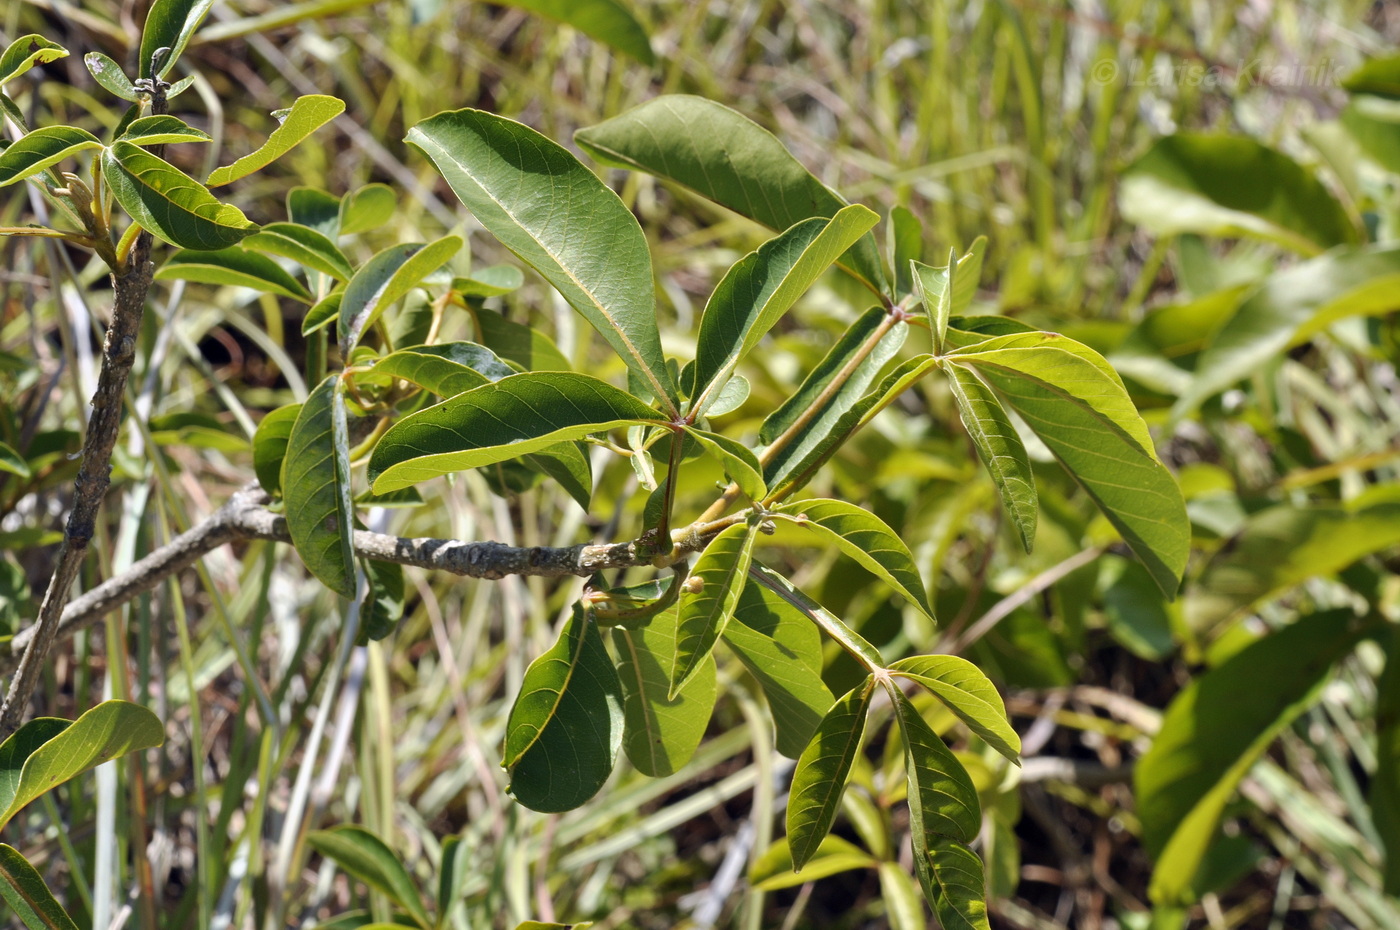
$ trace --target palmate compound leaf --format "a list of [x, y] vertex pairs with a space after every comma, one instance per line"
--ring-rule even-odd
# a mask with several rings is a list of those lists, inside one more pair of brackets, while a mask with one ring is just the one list
[[347, 824], [321, 831], [313, 831], [307, 835], [307, 841], [314, 849], [335, 862], [349, 875], [384, 895], [409, 914], [418, 926], [426, 930], [434, 926], [428, 916], [415, 882], [397, 855], [377, 836], [362, 826]]
[[1190, 887], [1227, 804], [1238, 785], [1281, 731], [1312, 703], [1334, 663], [1350, 652], [1364, 632], [1350, 608], [1311, 615], [1255, 642], [1191, 683], [1171, 701], [1151, 748], [1137, 765], [1133, 778], [1145, 847], [1158, 859], [1150, 888], [1153, 901], [1166, 906], [1190, 902]]
[[676, 659], [672, 669], [670, 693], [676, 696], [703, 665], [733, 615], [747, 580], [757, 533], [756, 523], [747, 522], [728, 527], [711, 540], [699, 557], [688, 578], [683, 582], [677, 605]]
[[62, 126], [40, 128], [28, 133], [0, 152], [0, 187], [4, 187], [34, 175], [85, 150], [102, 148], [102, 143], [94, 135], [76, 127]]
[[838, 700], [822, 720], [814, 736], [802, 753], [794, 773], [786, 817], [788, 839], [794, 871], [800, 871], [812, 857], [828, 834], [836, 816], [849, 774], [862, 742], [866, 719], [874, 689], [874, 678], [868, 676], [862, 683]]
[[843, 649], [869, 670], [884, 669], [884, 661], [877, 649], [837, 617], [809, 597], [784, 576], [755, 561], [750, 566], [751, 581], [761, 585], [801, 614], [839, 644]]
[[348, 357], [365, 331], [386, 310], [405, 296], [427, 276], [451, 259], [465, 244], [459, 236], [449, 235], [427, 244], [411, 243], [392, 246], [376, 254], [353, 275], [347, 284], [340, 305], [338, 320], [338, 338], [342, 354]]
[[715, 662], [709, 656], [673, 699], [669, 694], [676, 649], [678, 612], [671, 608], [655, 615], [644, 625], [614, 629], [613, 640], [620, 659], [617, 670], [623, 688], [625, 727], [622, 747], [637, 770], [653, 778], [672, 774], [689, 761], [706, 731], [717, 696]]
[[776, 507], [775, 514], [813, 532], [819, 539], [835, 545], [845, 554], [879, 577], [901, 594], [932, 620], [932, 608], [912, 554], [907, 546], [889, 526], [864, 508], [842, 501], [827, 499], [810, 499]]
[[1031, 552], [1038, 521], [1038, 501], [1031, 467], [1024, 445], [1003, 408], [992, 392], [972, 370], [950, 365], [948, 370], [950, 387], [962, 422], [998, 490], [1003, 505], [1016, 527], [1026, 551]]
[[315, 388], [302, 405], [288, 438], [281, 478], [288, 531], [297, 552], [308, 569], [329, 588], [347, 599], [355, 596], [355, 574], [352, 545], [353, 513], [349, 491], [350, 477], [348, 432], [340, 376], [332, 373]]
[[929, 849], [938, 837], [947, 837], [969, 844], [978, 834], [981, 819], [980, 805], [975, 788], [966, 770], [943, 741], [929, 726], [910, 699], [892, 685], [886, 688], [894, 703], [905, 750], [911, 824], [916, 856], [923, 850]]
[[209, 187], [218, 187], [253, 173], [279, 158], [344, 111], [345, 102], [337, 98], [324, 95], [306, 95], [296, 99], [282, 118], [280, 124], [263, 145], [253, 152], [237, 160], [233, 164], [215, 169], [206, 182]]
[[155, 274], [155, 280], [186, 280], [209, 284], [246, 287], [295, 299], [307, 304], [313, 303], [312, 296], [300, 282], [275, 262], [263, 255], [236, 246], [216, 251], [182, 250], [169, 257]]
[[529, 665], [508, 719], [503, 765], [511, 774], [510, 792], [522, 805], [541, 812], [559, 812], [574, 809], [593, 797], [611, 774], [623, 735], [622, 691], [618, 675], [594, 623], [577, 604], [554, 646]]
[[[770, 132], [734, 110], [696, 95], [662, 95], [610, 120], [575, 132], [575, 143], [603, 164], [643, 171], [677, 183], [774, 230], [786, 230], [804, 219], [833, 216], [848, 204], [805, 169]], [[873, 235], [868, 232], [840, 258], [840, 263], [878, 295], [887, 292], [887, 280]]]
[[527, 372], [483, 385], [404, 418], [385, 433], [371, 455], [369, 473], [375, 493], [387, 493], [448, 473], [501, 462], [560, 443], [625, 426], [665, 424], [667, 419], [634, 397], [593, 377], [567, 372]]
[[694, 400], [692, 412], [701, 416], [711, 406], [737, 365], [782, 316], [840, 256], [878, 221], [878, 215], [859, 204], [840, 209], [831, 219], [816, 218], [800, 222], [734, 264], [713, 291], [701, 318], [691, 395]]
[[405, 140], [427, 154], [460, 199], [493, 235], [541, 274], [585, 317], [656, 397], [663, 398], [671, 414], [677, 411], [678, 395], [662, 351], [657, 320], [650, 252], [637, 220], [623, 202], [566, 149], [520, 123], [476, 110], [467, 109], [439, 114], [412, 127]]
[[212, 251], [230, 247], [258, 229], [236, 207], [220, 202], [204, 187], [162, 159], [129, 142], [115, 141], [102, 155], [103, 176], [118, 203], [140, 225], [168, 243], [187, 249]]
[[748, 583], [744, 588], [733, 616], [720, 636], [759, 683], [767, 700], [775, 728], [775, 746], [787, 758], [798, 759], [834, 702], [834, 697], [822, 679], [823, 661], [821, 636], [816, 627], [803, 612], [762, 583]]
[[19, 851], [6, 844], [0, 844], [0, 897], [9, 907], [11, 912], [28, 930], [78, 930], [78, 926], [57, 901], [39, 873]]
[[944, 357], [944, 362], [970, 367], [1028, 424], [1091, 497], [1150, 572], [1163, 594], [1173, 597], [1180, 583], [1189, 551], [1190, 529], [1180, 488], [1156, 456], [1147, 429], [1112, 369], [1081, 345], [1051, 334], [1031, 333], [995, 337]]
[[0, 830], [23, 808], [46, 791], [101, 763], [133, 751], [159, 746], [164, 742], [164, 729], [159, 719], [149, 709], [124, 701], [106, 701], [92, 708], [72, 722], [50, 718], [37, 718], [22, 727], [0, 744]]
[[1004, 704], [994, 685], [974, 664], [959, 657], [947, 655], [930, 655], [907, 658], [893, 663], [889, 670], [898, 677], [907, 677], [929, 690], [975, 733], [1010, 761], [1019, 765], [1020, 739], [1008, 721]]

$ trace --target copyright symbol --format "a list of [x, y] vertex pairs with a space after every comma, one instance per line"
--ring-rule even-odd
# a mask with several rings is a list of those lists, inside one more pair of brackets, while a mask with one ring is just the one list
[[1091, 79], [1094, 84], [1104, 86], [1115, 82], [1119, 73], [1119, 64], [1113, 60], [1104, 59], [1096, 63], [1091, 70]]

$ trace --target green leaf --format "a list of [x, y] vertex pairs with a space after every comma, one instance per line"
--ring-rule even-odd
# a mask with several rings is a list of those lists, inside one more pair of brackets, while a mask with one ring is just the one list
[[949, 837], [963, 843], [972, 842], [979, 832], [981, 816], [977, 793], [967, 772], [944, 742], [928, 725], [910, 700], [897, 687], [889, 686], [887, 690], [894, 703], [905, 750], [909, 808], [916, 857], [934, 846], [939, 837]]
[[503, 358], [518, 365], [528, 371], [571, 371], [571, 365], [552, 341], [545, 335], [534, 328], [510, 321], [498, 313], [482, 310], [474, 314], [482, 343]]
[[950, 251], [948, 264], [940, 267], [933, 267], [914, 261], [911, 266], [916, 294], [923, 305], [929, 318], [934, 354], [942, 354], [946, 346], [946, 336], [951, 304], [951, 277], [956, 267], [955, 254]]
[[471, 342], [456, 342], [444, 344], [416, 346], [400, 349], [378, 360], [373, 371], [409, 381], [434, 394], [444, 397], [450, 397], [486, 383], [516, 374], [515, 370], [509, 367], [487, 348]]
[[255, 474], [262, 489], [271, 495], [277, 496], [281, 491], [281, 473], [293, 427], [301, 410], [301, 404], [289, 404], [270, 411], [259, 423], [253, 437], [253, 461]]
[[102, 158], [104, 179], [122, 208], [143, 227], [170, 244], [189, 249], [211, 251], [229, 247], [258, 229], [236, 207], [221, 203], [204, 187], [165, 161], [129, 142], [117, 141], [104, 151]]
[[840, 800], [862, 742], [866, 719], [874, 689], [874, 679], [868, 676], [862, 683], [838, 700], [822, 720], [814, 736], [802, 753], [794, 773], [786, 817], [787, 833], [794, 871], [800, 871], [818, 851], [820, 844], [828, 835], [840, 806]]
[[1019, 737], [1010, 725], [1003, 702], [995, 687], [982, 671], [965, 659], [948, 655], [913, 656], [893, 663], [889, 668], [895, 675], [911, 679], [930, 691], [976, 734], [1009, 760], [1018, 765], [1021, 745]]
[[103, 53], [93, 51], [84, 55], [84, 64], [100, 86], [122, 99], [134, 103], [140, 100], [132, 82], [118, 63]]
[[750, 570], [751, 580], [766, 587], [769, 591], [806, 617], [870, 670], [884, 668], [884, 661], [878, 650], [842, 621], [806, 595], [786, 578], [758, 562], [754, 562]]
[[37, 65], [47, 63], [69, 55], [67, 49], [37, 34], [29, 34], [15, 39], [0, 56], [0, 88]]
[[560, 923], [529, 920], [518, 924], [515, 930], [587, 930], [595, 924], [591, 921], [565, 924]]
[[352, 235], [379, 228], [391, 218], [397, 206], [399, 196], [392, 187], [381, 183], [374, 183], [362, 187], [347, 195], [339, 202], [338, 227], [340, 235]]
[[277, 128], [260, 148], [229, 165], [215, 169], [206, 183], [210, 188], [224, 185], [257, 171], [279, 158], [306, 139], [319, 128], [345, 111], [345, 102], [337, 98], [324, 95], [306, 95], [296, 99]]
[[28, 133], [0, 152], [0, 187], [4, 187], [34, 175], [87, 149], [102, 148], [102, 143], [95, 136], [79, 128], [68, 126], [54, 126], [37, 129]]
[[1339, 250], [1272, 274], [1245, 300], [1200, 355], [1188, 387], [1173, 409], [1174, 417], [1184, 417], [1209, 397], [1248, 377], [1270, 359], [1336, 321], [1349, 316], [1376, 315], [1396, 309], [1395, 291], [1400, 285], [1400, 247], [1367, 247]]
[[352, 544], [353, 518], [349, 490], [350, 477], [347, 423], [339, 376], [331, 373], [311, 393], [302, 406], [288, 438], [281, 479], [288, 531], [295, 549], [309, 570], [333, 591], [347, 598], [355, 597], [355, 575]]
[[239, 286], [300, 300], [308, 304], [313, 303], [312, 295], [304, 286], [274, 261], [262, 255], [236, 247], [215, 251], [182, 250], [169, 257], [154, 276], [158, 280], [186, 280], [216, 285]]
[[8, 444], [0, 442], [0, 470], [27, 479], [31, 476], [31, 470], [28, 464], [22, 456]]
[[291, 223], [311, 228], [332, 239], [341, 233], [341, 222], [346, 203], [351, 201], [360, 193], [348, 195], [344, 201], [321, 189], [309, 187], [294, 187], [288, 193], [286, 199], [288, 216]]
[[729, 479], [738, 484], [742, 493], [752, 501], [761, 501], [767, 492], [762, 475], [762, 468], [752, 451], [745, 446], [725, 436], [693, 427], [685, 427], [686, 433], [701, 445], [706, 452], [721, 462]]
[[211, 137], [202, 131], [188, 125], [184, 121], [170, 115], [152, 115], [138, 118], [129, 123], [118, 138], [136, 145], [149, 145], [194, 142], [212, 142]]
[[78, 926], [69, 916], [55, 898], [39, 873], [15, 848], [0, 843], [0, 896], [28, 930], [78, 930]]
[[540, 812], [559, 812], [574, 809], [594, 796], [612, 772], [624, 727], [621, 686], [616, 671], [593, 621], [577, 605], [555, 645], [529, 665], [508, 719], [503, 765], [511, 772], [510, 792], [521, 804]]
[[[1190, 530], [1181, 493], [1173, 477], [1156, 458], [1147, 429], [1115, 375], [1111, 379], [1100, 366], [1058, 345], [1063, 338], [1047, 334], [1015, 334], [996, 338], [946, 357], [951, 363], [970, 366], [1021, 416], [1091, 497], [1150, 572], [1165, 595], [1175, 596], [1189, 553]], [[1020, 345], [1038, 339], [1042, 345]]]
[[1158, 860], [1151, 887], [1153, 901], [1164, 904], [1186, 903], [1189, 886], [1213, 836], [1221, 814], [1238, 784], [1276, 736], [1311, 703], [1333, 664], [1352, 649], [1359, 635], [1351, 609], [1312, 614], [1250, 645], [1190, 684], [1171, 701], [1152, 746], [1135, 767], [1134, 781], [1145, 846]]
[[523, 457], [526, 464], [549, 477], [559, 484], [580, 507], [587, 511], [590, 505], [593, 486], [592, 465], [586, 447], [577, 442], [563, 442]]
[[500, 264], [476, 270], [469, 277], [453, 279], [452, 289], [466, 297], [484, 298], [503, 295], [519, 289], [524, 283], [523, 273], [516, 265]]
[[955, 366], [948, 366], [949, 384], [958, 409], [960, 419], [997, 488], [1004, 507], [1017, 529], [1026, 552], [1031, 552], [1038, 522], [1038, 502], [1032, 471], [1025, 447], [1005, 411], [993, 393], [972, 371]]
[[362, 561], [369, 585], [369, 589], [362, 608], [363, 614], [358, 638], [363, 643], [381, 640], [390, 635], [402, 618], [405, 604], [405, 584], [402, 565], [394, 563], [366, 559]]
[[649, 67], [657, 64], [646, 30], [625, 5], [617, 0], [505, 0], [506, 4], [564, 23]]
[[419, 927], [428, 930], [434, 926], [427, 913], [416, 885], [408, 871], [389, 847], [378, 836], [358, 825], [346, 824], [322, 831], [311, 831], [306, 840], [315, 850], [333, 861], [350, 876], [383, 894], [404, 910]]
[[564, 148], [518, 122], [470, 109], [442, 113], [411, 128], [406, 140], [429, 156], [462, 202], [493, 235], [546, 278], [589, 321], [658, 398], [664, 398], [675, 413], [677, 393], [660, 347], [650, 253], [638, 222], [621, 200]]
[[921, 258], [923, 249], [923, 225], [916, 215], [902, 205], [896, 205], [890, 211], [887, 222], [886, 239], [887, 246], [890, 250], [891, 263], [895, 276], [895, 296], [900, 297], [911, 293], [914, 287], [910, 262]]
[[944, 930], [990, 930], [985, 903], [985, 875], [982, 862], [974, 852], [960, 842], [940, 837], [931, 840], [925, 855], [933, 908]]
[[764, 584], [752, 583], [745, 585], [734, 614], [722, 634], [722, 639], [760, 684], [768, 703], [775, 728], [777, 750], [789, 758], [797, 760], [834, 702], [834, 697], [822, 679], [823, 661], [821, 637], [816, 627], [805, 614]]
[[437, 910], [439, 917], [439, 927], [446, 927], [449, 913], [464, 897], [466, 883], [473, 857], [473, 849], [463, 842], [462, 836], [449, 836], [442, 841], [437, 900]]
[[707, 416], [712, 418], [721, 416], [732, 412], [742, 406], [750, 396], [751, 390], [751, 384], [744, 376], [735, 374], [731, 376], [716, 393], [713, 401], [708, 408]]
[[1191, 628], [1205, 633], [1240, 615], [1264, 599], [1313, 578], [1334, 574], [1361, 558], [1400, 543], [1400, 503], [1382, 502], [1352, 509], [1323, 504], [1299, 507], [1286, 503], [1254, 513], [1235, 537], [1206, 567], [1185, 602], [1185, 616]]
[[[811, 217], [833, 217], [847, 203], [810, 174], [773, 135], [733, 109], [700, 97], [685, 95], [663, 95], [600, 124], [575, 132], [575, 143], [603, 164], [643, 171], [682, 185], [705, 197], [779, 232]], [[840, 263], [877, 293], [886, 291], [886, 278], [873, 235], [867, 234], [841, 258]]]
[[789, 845], [786, 840], [779, 840], [760, 856], [753, 865], [749, 877], [750, 884], [755, 890], [772, 891], [804, 884], [854, 869], [873, 869], [879, 867], [879, 861], [868, 852], [840, 837], [832, 835], [826, 837], [800, 874], [794, 872]]
[[1125, 218], [1162, 236], [1190, 233], [1232, 237], [1252, 236], [1276, 242], [1305, 255], [1315, 255], [1335, 245], [1358, 242], [1358, 234], [1343, 207], [1311, 173], [1287, 156], [1244, 136], [1180, 133], [1159, 140], [1124, 172], [1119, 202]]
[[503, 461], [553, 445], [624, 426], [662, 424], [667, 419], [625, 392], [589, 376], [562, 372], [532, 372], [515, 375], [481, 386], [402, 419], [383, 435], [372, 454], [368, 472], [376, 493], [384, 493], [445, 474]]
[[816, 218], [800, 222], [734, 264], [714, 290], [701, 318], [691, 395], [695, 400], [691, 412], [702, 416], [739, 363], [781, 317], [841, 255], [879, 220], [877, 214], [860, 204], [842, 208], [830, 219]]
[[101, 763], [134, 751], [160, 746], [164, 741], [164, 729], [159, 719], [146, 708], [123, 701], [106, 701], [92, 708], [70, 723], [52, 718], [38, 718], [25, 725], [0, 744], [0, 829], [9, 822], [19, 810], [44, 793]]
[[927, 616], [933, 620], [932, 607], [912, 555], [907, 546], [888, 525], [864, 508], [842, 501], [826, 499], [809, 499], [777, 507], [774, 512], [815, 533], [819, 539], [837, 546], [842, 552], [885, 581]]
[[348, 260], [335, 243], [319, 230], [295, 223], [279, 223], [266, 224], [256, 233], [245, 238], [241, 244], [245, 247], [290, 259], [306, 268], [320, 272], [340, 282], [348, 281], [354, 273]]
[[676, 639], [676, 659], [672, 670], [670, 695], [678, 694], [703, 665], [733, 615], [746, 582], [756, 536], [756, 526], [750, 522], [727, 527], [706, 546], [682, 587], [677, 606], [679, 618]]
[[646, 776], [657, 777], [673, 774], [690, 760], [706, 731], [717, 696], [715, 662], [709, 656], [674, 698], [668, 696], [676, 651], [678, 616], [676, 609], [667, 609], [653, 616], [645, 626], [629, 629], [618, 627], [612, 635], [619, 658], [618, 671], [623, 688], [625, 728], [622, 746], [635, 767]]
[[357, 271], [346, 286], [340, 309], [338, 334], [342, 355], [348, 358], [366, 329], [387, 309], [405, 296], [427, 276], [451, 259], [462, 247], [463, 239], [451, 234], [426, 245], [417, 243], [395, 245], [378, 253]]
[[344, 288], [337, 288], [329, 293], [310, 308], [303, 319], [301, 328], [303, 336], [308, 336], [330, 325], [338, 320], [341, 305], [344, 295]]
[[[183, 52], [191, 37], [213, 5], [213, 0], [154, 0], [147, 14], [141, 40], [139, 63], [139, 78], [164, 77]], [[159, 64], [158, 70], [153, 74], [151, 70], [152, 55], [162, 47], [172, 50]]]
[[1375, 716], [1376, 724], [1376, 768], [1370, 784], [1368, 799], [1373, 822], [1384, 846], [1383, 892], [1392, 896], [1400, 894], [1400, 628], [1392, 627], [1388, 634], [1379, 637], [1386, 650], [1386, 665], [1378, 680]]

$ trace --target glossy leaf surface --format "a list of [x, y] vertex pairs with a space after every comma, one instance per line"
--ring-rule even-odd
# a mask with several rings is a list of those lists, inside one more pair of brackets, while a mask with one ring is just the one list
[[992, 682], [973, 663], [956, 656], [946, 655], [913, 656], [893, 663], [890, 668], [896, 675], [910, 678], [929, 690], [975, 733], [1009, 760], [1018, 764], [1021, 744], [1019, 737], [1009, 723], [1003, 701]]
[[182, 250], [169, 257], [155, 274], [156, 280], [186, 280], [209, 284], [244, 287], [292, 298], [308, 304], [312, 303], [311, 295], [302, 284], [274, 261], [258, 253], [246, 251], [241, 246], [215, 251]]
[[965, 769], [939, 736], [931, 729], [909, 698], [896, 688], [889, 688], [905, 747], [911, 826], [916, 835], [914, 851], [931, 848], [939, 837], [948, 837], [967, 844], [974, 839], [980, 828], [980, 805], [975, 788]]
[[671, 677], [671, 694], [680, 693], [689, 678], [696, 674], [710, 654], [734, 613], [747, 580], [757, 530], [753, 524], [743, 523], [728, 527], [712, 540], [698, 558], [688, 578], [683, 582], [677, 605], [676, 658]]
[[296, 223], [271, 223], [261, 227], [259, 231], [243, 240], [242, 246], [289, 259], [309, 269], [323, 273], [340, 282], [348, 281], [353, 274], [349, 261], [334, 242], [319, 230]]
[[343, 355], [348, 357], [365, 331], [383, 312], [405, 296], [429, 274], [447, 262], [462, 248], [463, 240], [452, 234], [427, 244], [412, 243], [392, 246], [378, 253], [361, 267], [347, 283], [341, 302], [338, 320], [338, 338]]
[[676, 651], [677, 611], [662, 610], [641, 627], [614, 629], [613, 640], [620, 659], [617, 669], [623, 691], [625, 724], [623, 747], [634, 766], [645, 775], [658, 777], [672, 774], [691, 759], [707, 728], [717, 694], [715, 663], [709, 656], [673, 699], [669, 694]]
[[374, 366], [374, 371], [406, 380], [442, 397], [451, 397], [483, 384], [516, 374], [515, 370], [506, 365], [489, 349], [472, 342], [455, 342], [442, 344], [417, 346], [400, 349], [378, 360]]
[[310, 571], [328, 587], [345, 598], [355, 597], [355, 574], [352, 549], [353, 515], [350, 501], [348, 435], [343, 401], [339, 396], [340, 376], [331, 374], [314, 389], [302, 406], [288, 438], [281, 480], [288, 530], [297, 553]]
[[1003, 506], [1015, 525], [1026, 552], [1032, 551], [1038, 520], [1038, 501], [1031, 466], [1023, 443], [1002, 406], [990, 389], [972, 371], [951, 365], [948, 369], [950, 387], [961, 421], [998, 490]]
[[83, 151], [103, 147], [99, 139], [84, 130], [68, 126], [43, 127], [28, 133], [0, 152], [0, 187], [7, 186], [34, 175], [59, 162], [72, 157]]
[[345, 110], [344, 100], [324, 95], [306, 95], [296, 99], [275, 130], [261, 147], [231, 164], [214, 170], [206, 182], [209, 187], [218, 187], [251, 174], [278, 159]]
[[211, 138], [207, 133], [190, 126], [178, 118], [167, 115], [150, 115], [133, 120], [117, 138], [138, 145], [145, 145], [210, 142]]
[[827, 836], [835, 819], [850, 771], [861, 746], [867, 713], [874, 690], [873, 678], [867, 677], [862, 683], [838, 700], [822, 720], [814, 736], [800, 756], [793, 778], [786, 816], [787, 833], [794, 871], [801, 871], [816, 853], [821, 843]]
[[141, 225], [166, 242], [187, 249], [213, 251], [229, 247], [258, 229], [236, 207], [220, 202], [205, 188], [165, 161], [129, 142], [118, 141], [104, 151], [102, 158], [105, 180], [118, 202]]

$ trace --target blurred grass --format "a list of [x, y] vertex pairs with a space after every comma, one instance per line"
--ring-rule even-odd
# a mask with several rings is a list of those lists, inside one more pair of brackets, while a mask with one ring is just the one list
[[[774, 130], [817, 175], [852, 198], [885, 208], [901, 202], [924, 220], [927, 255], [990, 236], [983, 305], [1053, 329], [1095, 319], [1130, 319], [1173, 282], [1167, 256], [1115, 214], [1116, 172], [1153, 137], [1174, 128], [1245, 129], [1288, 149], [1307, 120], [1337, 108], [1337, 88], [1249, 86], [1250, 62], [1344, 66], [1395, 39], [1390, 6], [1358, 2], [1047, 2], [663, 0], [639, 8], [662, 63], [651, 73], [558, 26], [482, 2], [221, 3], [184, 62], [208, 82], [176, 103], [236, 156], [254, 148], [274, 124], [267, 114], [303, 92], [335, 93], [349, 103], [346, 119], [269, 171], [234, 187], [232, 196], [254, 220], [280, 219], [285, 189], [307, 183], [339, 194], [374, 180], [408, 191], [391, 226], [353, 244], [359, 259], [397, 239], [421, 239], [471, 220], [401, 140], [406, 128], [441, 109], [475, 105], [522, 120], [557, 140], [661, 92], [698, 93], [726, 103]], [[10, 840], [36, 855], [80, 909], [99, 849], [110, 847], [120, 900], [151, 863], [133, 926], [302, 926], [363, 898], [303, 849], [306, 829], [353, 820], [378, 831], [430, 890], [444, 836], [463, 834], [472, 858], [459, 927], [508, 926], [530, 917], [595, 918], [601, 927], [685, 926], [767, 780], [773, 759], [755, 745], [750, 697], [721, 702], [709, 741], [682, 773], [653, 782], [623, 769], [594, 804], [554, 820], [510, 803], [498, 761], [505, 714], [528, 659], [543, 649], [578, 584], [514, 579], [492, 584], [410, 575], [418, 596], [395, 638], [362, 654], [343, 647], [345, 616], [284, 551], [255, 544], [214, 554], [201, 571], [139, 602], [55, 660], [46, 701], [51, 712], [71, 715], [98, 698], [108, 671], [115, 691], [154, 706], [171, 725], [168, 746], [100, 791], [78, 782]], [[1078, 552], [1081, 539], [1051, 526], [1031, 558], [1014, 553], [959, 438], [942, 435], [948, 400], [932, 391], [908, 419], [883, 418], [828, 478], [838, 493], [876, 488], [869, 505], [908, 535], [941, 593], [943, 616], [977, 615], [1029, 578]], [[296, 317], [234, 291], [170, 295], [167, 324], [151, 322], [130, 401], [145, 417], [199, 408], [241, 435], [261, 413], [305, 392], [286, 367], [304, 357]], [[1285, 853], [1203, 920], [1214, 926], [1301, 926], [1291, 911], [1383, 928], [1394, 907], [1367, 891], [1376, 880], [1344, 765], [1309, 765], [1305, 790], [1275, 772], [1257, 783], [1281, 817], [1252, 825]], [[1115, 913], [1129, 927], [1145, 899], [1145, 861], [1131, 846], [1125, 791], [1034, 786], [1021, 829], [1029, 877], [1000, 913], [1007, 926], [1088, 926]], [[185, 528], [246, 478], [247, 454], [154, 446], [135, 432], [109, 510], [121, 529], [99, 546], [104, 573]], [[654, 244], [669, 347], [683, 356], [692, 324], [722, 269], [763, 237], [746, 221], [642, 177], [616, 177]], [[83, 324], [61, 310], [63, 294], [103, 302], [97, 267], [79, 267], [77, 288], [32, 243], [8, 242], [4, 348], [44, 363], [45, 425], [74, 424], [86, 401]], [[506, 503], [470, 475], [393, 522], [397, 533], [545, 544], [575, 543], [614, 518], [625, 534], [638, 516], [623, 466], [604, 473], [591, 523], [561, 494], [540, 491]], [[752, 372], [754, 395], [735, 423], [756, 422], [810, 367], [853, 312], [829, 289], [811, 295]], [[806, 892], [720, 899], [723, 925], [777, 926], [800, 896], [799, 926], [881, 926], [885, 916], [873, 876], [837, 878]], [[36, 0], [8, 3], [0, 17], [7, 38], [30, 30], [128, 62], [140, 4]], [[828, 559], [801, 569], [830, 606], [899, 647], [927, 648], [934, 634], [903, 615], [846, 563]], [[1132, 735], [1103, 736], [1105, 713], [1051, 668], [1042, 686], [1021, 693], [1030, 715], [1059, 721], [1051, 746], [1062, 754], [1107, 759]], [[1112, 651], [1074, 655], [1078, 685], [1117, 686], [1152, 704], [1172, 675]], [[89, 125], [94, 89], [77, 56], [45, 67], [46, 83], [22, 102]], [[581, 367], [594, 358], [574, 317], [536, 281], [504, 308], [548, 329]], [[1149, 80], [1162, 62], [1216, 69], [1225, 87]], [[1353, 728], [1368, 726], [1349, 693], [1328, 692], [1324, 709]], [[1311, 746], [1291, 742], [1288, 752], [1353, 754], [1343, 726]], [[1050, 884], [1047, 860], [1097, 877], [1099, 885]], [[1083, 621], [1051, 604], [1050, 626], [1082, 644]], [[1082, 527], [1076, 503], [1049, 488], [1045, 508]], [[497, 244], [473, 236], [474, 264], [508, 260]], [[61, 510], [61, 491], [32, 500], [41, 513]], [[725, 673], [742, 696], [752, 687], [735, 666]], [[697, 476], [684, 503], [697, 503], [709, 484]], [[44, 560], [23, 557], [34, 584]], [[288, 819], [293, 798], [314, 816]], [[319, 715], [325, 738], [306, 740]]]

